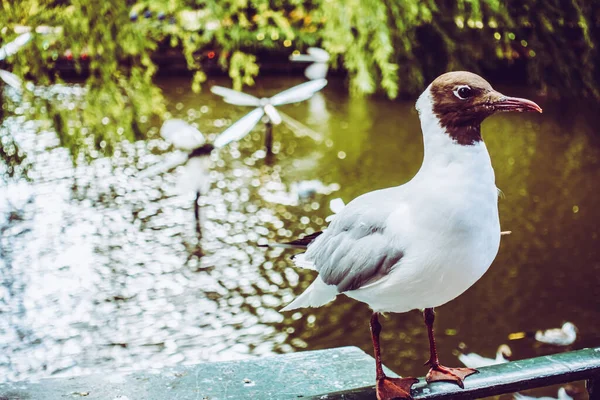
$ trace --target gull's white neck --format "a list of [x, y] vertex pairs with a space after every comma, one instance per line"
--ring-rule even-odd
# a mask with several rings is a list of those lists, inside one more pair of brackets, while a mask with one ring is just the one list
[[483, 141], [478, 141], [471, 145], [462, 145], [456, 142], [446, 131], [440, 124], [438, 117], [433, 113], [433, 105], [430, 88], [427, 88], [417, 101], [416, 107], [419, 113], [423, 135], [424, 145], [424, 157], [423, 164], [419, 173], [423, 173], [428, 170], [433, 169], [445, 168], [451, 164], [459, 164], [464, 166], [466, 170], [472, 170], [480, 179], [482, 174], [494, 180], [491, 162], [487, 149]]

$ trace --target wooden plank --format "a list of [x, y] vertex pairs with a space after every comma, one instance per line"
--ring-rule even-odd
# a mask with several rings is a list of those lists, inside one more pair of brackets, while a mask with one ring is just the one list
[[[61, 400], [68, 398], [115, 400], [165, 400], [276, 399], [351, 400], [374, 399], [374, 359], [354, 346], [333, 349], [312, 351], [238, 361], [211, 363], [135, 372], [118, 372], [68, 378], [45, 379], [35, 382], [23, 382], [0, 384], [0, 400], [23, 400], [28, 399]], [[426, 386], [423, 377], [413, 389], [414, 399], [470, 399], [509, 393], [521, 390], [587, 379], [596, 382], [600, 381], [600, 347], [524, 360], [483, 368], [480, 373], [466, 379], [464, 390], [452, 384], [440, 382]], [[594, 389], [592, 399], [599, 395]], [[389, 376], [397, 376], [387, 369]]]
[[[45, 379], [35, 382], [23, 382], [0, 384], [0, 400], [21, 400], [28, 399], [59, 400], [70, 399], [135, 400], [208, 400], [235, 399], [293, 399], [311, 397], [319, 394], [354, 389], [371, 385], [375, 378], [374, 359], [356, 347], [342, 347], [333, 349], [303, 352], [237, 361], [207, 363], [146, 371], [109, 373], [98, 375]], [[392, 376], [397, 376], [387, 369]]]
[[[420, 378], [418, 383], [414, 386], [412, 393], [415, 400], [463, 399], [473, 399], [515, 392], [528, 389], [566, 383], [581, 380], [600, 378], [600, 348], [592, 348], [523, 360], [482, 368], [479, 373], [466, 378], [464, 390], [453, 384], [442, 382], [437, 382], [430, 385], [426, 384], [424, 378]], [[367, 387], [330, 393], [326, 393], [316, 396], [308, 396], [312, 400], [320, 399], [335, 400], [353, 400], [374, 399], [375, 391], [373, 385]]]

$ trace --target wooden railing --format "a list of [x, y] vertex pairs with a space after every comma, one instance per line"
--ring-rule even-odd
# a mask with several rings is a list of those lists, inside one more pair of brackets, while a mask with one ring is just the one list
[[[590, 400], [600, 400], [600, 348], [594, 348], [575, 351], [517, 361], [481, 368], [479, 373], [468, 377], [464, 383], [466, 388], [462, 389], [455, 384], [439, 382], [427, 386], [423, 377], [413, 388], [412, 394], [415, 400], [464, 399], [473, 399], [515, 392], [523, 390], [583, 380], [587, 381], [587, 388]], [[328, 400], [343, 400], [375, 399], [375, 392], [373, 387], [365, 387], [356, 389], [326, 394]], [[312, 400], [326, 398], [322, 396], [308, 397]]]
[[[263, 400], [312, 399], [343, 400], [375, 399], [374, 384], [374, 359], [356, 347], [343, 347], [332, 349], [302, 352], [267, 357], [251, 358], [246, 360], [182, 365], [149, 371], [123, 372], [108, 371], [102, 374], [83, 376], [56, 378], [0, 384], [0, 400], [63, 400], [67, 398], [84, 398], [88, 400], [115, 400], [119, 399], [140, 400], [195, 400], [200, 399], [221, 400], [228, 399], [237, 400], [254, 399]], [[453, 384], [438, 382], [427, 386], [423, 378], [413, 388], [412, 394], [415, 399], [472, 399], [575, 381], [587, 380], [590, 399], [600, 400], [600, 347], [517, 361], [479, 369], [480, 373], [466, 378], [464, 390]], [[393, 372], [386, 368], [387, 375], [394, 376]]]

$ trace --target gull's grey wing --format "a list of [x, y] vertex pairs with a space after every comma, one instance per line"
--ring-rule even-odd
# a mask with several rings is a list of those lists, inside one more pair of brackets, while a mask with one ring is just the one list
[[336, 285], [339, 292], [355, 290], [386, 275], [403, 257], [403, 253], [396, 242], [386, 234], [386, 230], [389, 216], [398, 206], [397, 188], [391, 188], [368, 193], [351, 202], [335, 216], [333, 221], [325, 231], [309, 245], [306, 254], [306, 260], [313, 262], [323, 281], [330, 285]]

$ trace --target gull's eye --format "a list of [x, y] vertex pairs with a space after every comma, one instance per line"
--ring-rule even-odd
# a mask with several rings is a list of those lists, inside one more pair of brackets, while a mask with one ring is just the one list
[[470, 87], [466, 85], [463, 85], [458, 87], [452, 92], [456, 95], [455, 96], [462, 100], [468, 99], [468, 98], [472, 97], [473, 93], [473, 91]]

